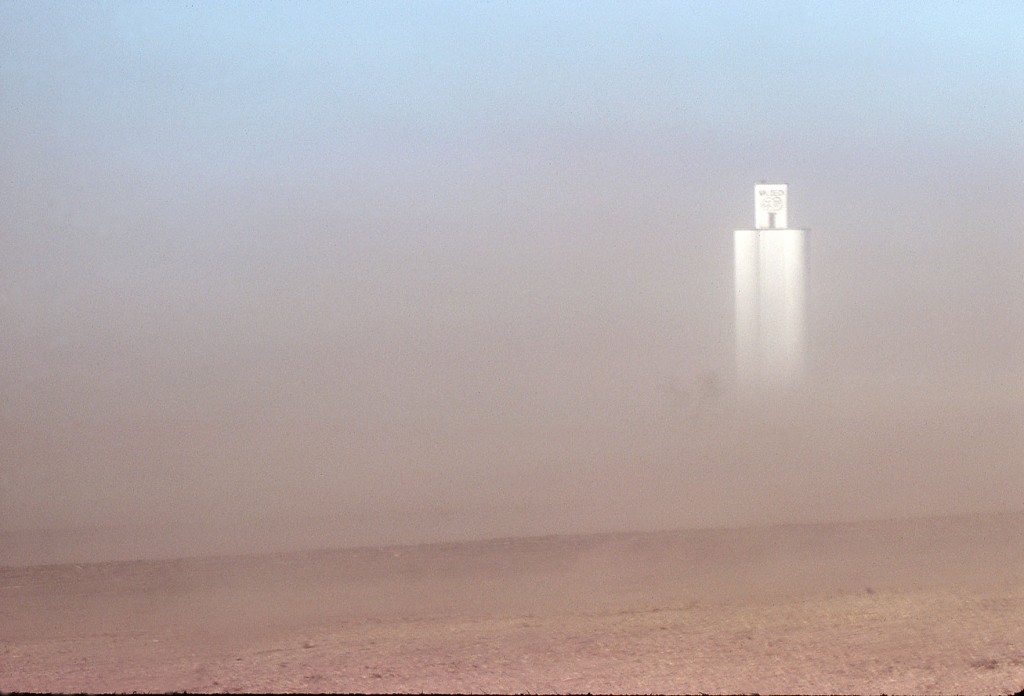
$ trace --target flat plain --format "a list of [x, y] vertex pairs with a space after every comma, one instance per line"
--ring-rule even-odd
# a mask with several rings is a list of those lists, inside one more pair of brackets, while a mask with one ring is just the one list
[[771, 693], [1004, 694], [1024, 689], [1024, 513], [831, 524], [504, 539], [474, 542], [158, 560], [0, 567], [0, 690], [56, 692], [88, 691], [317, 692]]

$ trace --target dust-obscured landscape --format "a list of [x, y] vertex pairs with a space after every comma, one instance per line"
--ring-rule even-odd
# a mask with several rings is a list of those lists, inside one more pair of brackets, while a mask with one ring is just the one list
[[591, 692], [930, 693], [967, 694], [1012, 693], [1024, 684], [1024, 516], [1008, 514], [840, 524], [506, 539], [475, 542], [165, 560], [0, 568], [0, 689], [38, 691], [94, 691]]
[[0, 1], [0, 690], [207, 690], [1005, 693], [1024, 688], [1024, 275], [1024, 6], [1019, 3], [763, 2], [266, 2], [207, 3]]

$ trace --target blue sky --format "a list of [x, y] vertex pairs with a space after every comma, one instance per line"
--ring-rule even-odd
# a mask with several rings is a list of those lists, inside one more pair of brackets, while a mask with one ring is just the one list
[[415, 146], [429, 140], [443, 148], [567, 130], [579, 137], [669, 137], [683, 135], [748, 140], [755, 150], [792, 149], [841, 140], [871, 146], [1021, 147], [1019, 82], [1024, 79], [1021, 10], [1015, 3], [720, 3], [589, 3], [585, 11], [575, 3], [348, 3], [187, 5], [167, 3], [8, 3], [4, 10], [4, 109], [8, 141], [44, 140], [90, 161], [113, 156], [192, 170], [244, 165], [255, 158], [282, 166], [278, 159], [317, 153], [373, 158], [374, 137]]
[[[205, 505], [217, 507], [231, 474], [248, 476], [251, 500], [264, 500], [287, 461], [294, 491], [326, 490], [324, 502], [394, 488], [404, 466], [419, 472], [414, 485], [435, 492], [493, 458], [504, 486], [537, 462], [597, 462], [610, 477], [622, 459], [640, 455], [662, 468], [678, 434], [611, 438], [604, 451], [574, 450], [565, 433], [610, 433], [632, 418], [665, 419], [709, 377], [731, 380], [731, 229], [751, 224], [752, 183], [770, 178], [790, 183], [793, 224], [811, 228], [814, 369], [834, 380], [897, 379], [977, 390], [1000, 402], [1020, 395], [1024, 156], [1024, 6], [1017, 2], [311, 3], [5, 2], [0, 5], [0, 320], [5, 329], [0, 418], [7, 436], [0, 523], [55, 524], [82, 517], [36, 503], [63, 480], [90, 492], [100, 519], [118, 520], [137, 508], [107, 483], [134, 471], [138, 500], [175, 500], [170, 491], [206, 491]], [[448, 444], [413, 464], [424, 429]], [[283, 422], [334, 432], [293, 443]], [[92, 424], [94, 449], [71, 445], [82, 422]], [[243, 444], [226, 445], [215, 436], [226, 419]]]

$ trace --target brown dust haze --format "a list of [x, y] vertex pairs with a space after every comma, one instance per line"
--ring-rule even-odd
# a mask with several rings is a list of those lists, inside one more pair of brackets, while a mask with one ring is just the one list
[[[77, 199], [59, 183], [26, 182], [5, 211], [0, 501], [0, 531], [78, 533], [60, 552], [73, 555], [182, 554], [213, 551], [465, 539], [503, 536], [1015, 511], [1024, 497], [1020, 267], [1022, 214], [1006, 220], [997, 172], [977, 172], [978, 185], [936, 207], [942, 172], [898, 185], [871, 172], [850, 172], [851, 187], [789, 174], [794, 224], [810, 228], [808, 377], [798, 390], [759, 408], [737, 402], [733, 386], [731, 230], [749, 224], [751, 181], [730, 170], [693, 172], [686, 151], [626, 150], [621, 153], [575, 151], [557, 163], [539, 151], [507, 154], [507, 163], [434, 161], [449, 179], [418, 171], [379, 188], [347, 181], [341, 196], [266, 185], [262, 196], [192, 191], [187, 199], [131, 201], [100, 181]], [[822, 157], [801, 167], [827, 170], [837, 163]]]
[[[10, 3], [0, 7], [0, 536], [0, 566], [32, 554], [34, 534], [62, 537], [53, 559], [485, 538], [571, 532], [690, 528], [1022, 510], [1024, 495], [1024, 229], [1020, 36], [1009, 8], [824, 7], [792, 3], [762, 14], [742, 3], [606, 5], [585, 20], [566, 6], [518, 8], [449, 4], [260, 5], [251, 10], [146, 5]], [[807, 379], [791, 393], [755, 408], [737, 402], [734, 386], [732, 231], [753, 224], [752, 186], [761, 179], [789, 183], [791, 225], [809, 229]]]

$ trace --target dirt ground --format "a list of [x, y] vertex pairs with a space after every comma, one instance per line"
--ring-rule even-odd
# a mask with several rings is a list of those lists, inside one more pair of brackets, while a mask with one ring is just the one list
[[447, 692], [920, 693], [1005, 694], [1024, 689], [1024, 514], [846, 524], [514, 539], [480, 542], [173, 560], [0, 568], [0, 689], [26, 691], [250, 691]]

